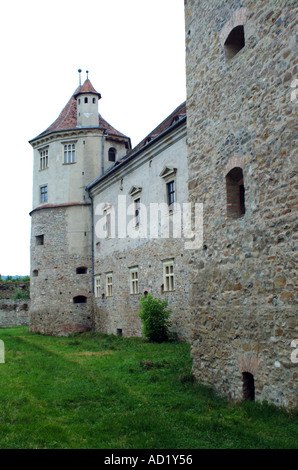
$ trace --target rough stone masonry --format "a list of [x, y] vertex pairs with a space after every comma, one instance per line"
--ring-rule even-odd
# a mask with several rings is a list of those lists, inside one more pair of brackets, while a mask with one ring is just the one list
[[295, 25], [297, 16], [297, 2], [289, 0], [203, 1], [185, 0], [186, 36], [189, 192], [191, 201], [204, 203], [204, 249], [193, 254], [191, 300], [193, 320], [192, 356], [194, 373], [197, 379], [233, 399], [241, 399], [247, 387], [253, 388], [251, 397], [290, 407], [297, 407], [297, 365], [291, 359], [293, 339], [298, 338], [297, 323], [297, 279], [296, 275], [297, 243], [297, 155], [294, 144], [295, 116], [297, 105], [293, 99], [293, 87], [297, 78]]

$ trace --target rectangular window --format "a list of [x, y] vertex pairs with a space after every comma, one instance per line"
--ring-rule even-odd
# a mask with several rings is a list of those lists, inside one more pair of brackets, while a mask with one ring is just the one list
[[133, 294], [137, 294], [139, 293], [138, 276], [138, 267], [133, 267], [135, 268], [130, 268], [130, 293]]
[[168, 260], [163, 262], [163, 269], [164, 291], [173, 291], [175, 286], [174, 281], [174, 260]]
[[40, 170], [42, 170], [48, 168], [48, 149], [45, 149], [40, 151]]
[[44, 245], [44, 235], [37, 235], [39, 236], [35, 236], [36, 244], [37, 246]]
[[169, 211], [173, 211], [174, 210], [175, 200], [175, 181], [173, 180], [167, 183], [167, 203], [169, 207]]
[[134, 200], [134, 204], [135, 222], [135, 227], [139, 227], [140, 225], [140, 198], [138, 198]]
[[47, 185], [40, 187], [40, 197], [41, 203], [44, 203], [48, 201], [48, 196]]
[[65, 144], [64, 147], [64, 163], [66, 164], [75, 163], [75, 144]]
[[108, 297], [112, 296], [113, 290], [113, 284], [112, 273], [107, 273], [106, 276], [106, 296]]
[[101, 297], [101, 277], [100, 275], [96, 275], [94, 279], [94, 282], [95, 296], [97, 298]]

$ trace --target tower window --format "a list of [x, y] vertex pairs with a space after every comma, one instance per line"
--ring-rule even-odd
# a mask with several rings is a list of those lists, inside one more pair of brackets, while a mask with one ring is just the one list
[[107, 297], [111, 297], [113, 292], [113, 280], [112, 273], [107, 273], [106, 276], [106, 295]]
[[174, 180], [167, 183], [167, 202], [169, 207], [169, 211], [172, 212], [174, 210], [175, 198], [175, 182]]
[[94, 97], [92, 100], [93, 104], [97, 103], [96, 102], [96, 99]]
[[85, 97], [84, 99], [84, 103], [88, 103], [88, 97]]
[[64, 146], [64, 163], [67, 164], [71, 163], [75, 163], [75, 144], [67, 144], [65, 145]]
[[76, 269], [76, 274], [86, 274], [87, 272], [87, 267], [80, 267]]
[[38, 270], [33, 270], [33, 277], [38, 277]]
[[80, 295], [73, 298], [73, 303], [77, 304], [80, 303], [87, 303], [87, 297], [85, 296]]
[[245, 45], [245, 41], [244, 26], [242, 25], [238, 25], [240, 26], [235, 27], [230, 33], [224, 45], [225, 55], [226, 59], [232, 59]]
[[226, 176], [227, 202], [227, 216], [231, 218], [237, 218], [242, 217], [245, 213], [245, 189], [244, 185], [243, 172], [240, 167], [234, 167]]
[[41, 203], [44, 203], [48, 201], [48, 196], [47, 185], [40, 187], [40, 199]]
[[108, 154], [108, 160], [112, 162], [115, 162], [116, 160], [116, 149], [114, 148], [110, 148]]

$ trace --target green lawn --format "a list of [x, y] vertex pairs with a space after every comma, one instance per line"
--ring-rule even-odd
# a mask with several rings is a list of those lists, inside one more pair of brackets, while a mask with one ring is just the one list
[[298, 436], [298, 425], [297, 414], [289, 415], [284, 411], [267, 404], [248, 403], [233, 405], [216, 396], [208, 389], [192, 383], [189, 345], [181, 343], [151, 344], [140, 338], [129, 339], [90, 333], [61, 338], [30, 334], [27, 327], [0, 329], [0, 337], [5, 343], [5, 364], [0, 364], [0, 449], [33, 448], [164, 449], [241, 448], [297, 448]]

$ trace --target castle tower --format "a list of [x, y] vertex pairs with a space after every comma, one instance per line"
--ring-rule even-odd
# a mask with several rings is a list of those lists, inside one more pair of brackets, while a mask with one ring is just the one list
[[45, 334], [64, 335], [93, 329], [92, 288], [92, 237], [91, 202], [85, 188], [117, 159], [125, 155], [131, 146], [130, 139], [107, 123], [98, 112], [98, 102], [101, 97], [87, 78], [83, 85], [78, 87], [56, 120], [43, 132], [29, 142], [33, 148], [34, 153], [33, 174], [33, 207], [30, 214], [32, 219], [31, 230], [31, 292], [30, 329]]

